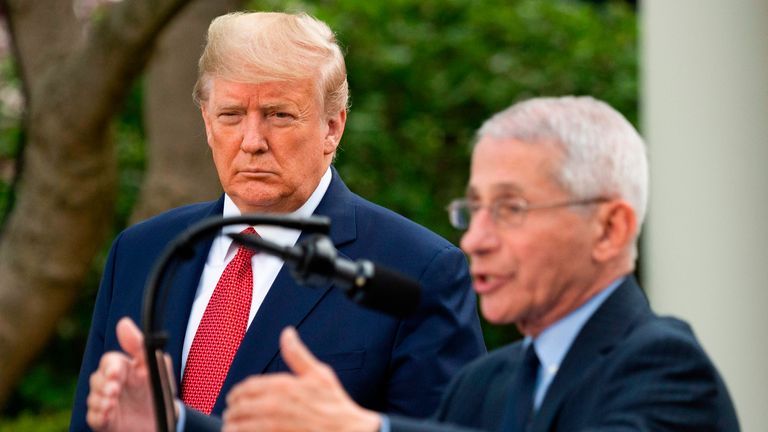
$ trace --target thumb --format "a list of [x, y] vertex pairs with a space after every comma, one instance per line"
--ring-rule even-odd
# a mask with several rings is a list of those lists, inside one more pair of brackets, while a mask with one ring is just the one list
[[118, 323], [116, 329], [117, 339], [122, 349], [133, 359], [139, 362], [143, 362], [145, 358], [145, 352], [143, 344], [144, 340], [143, 336], [140, 330], [130, 318], [124, 316]]
[[322, 363], [314, 357], [314, 356], [302, 342], [295, 328], [289, 326], [282, 331], [280, 339], [281, 353], [286, 363], [293, 372], [300, 376], [308, 373], [313, 370], [322, 367]]

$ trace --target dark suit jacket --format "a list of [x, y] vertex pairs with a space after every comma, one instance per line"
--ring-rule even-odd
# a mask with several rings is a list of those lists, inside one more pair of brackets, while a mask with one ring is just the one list
[[[212, 413], [220, 414], [225, 407], [225, 396], [232, 386], [249, 375], [288, 370], [279, 355], [278, 336], [284, 326], [295, 326], [306, 344], [321, 360], [330, 364], [353, 399], [363, 406], [376, 410], [425, 417], [433, 412], [448, 381], [464, 365], [485, 352], [465, 257], [456, 247], [428, 230], [390, 211], [369, 202], [350, 192], [333, 169], [333, 179], [315, 214], [329, 216], [332, 222], [330, 236], [341, 255], [351, 259], [366, 258], [419, 280], [422, 290], [422, 306], [416, 315], [400, 320], [355, 305], [338, 289], [329, 284], [321, 288], [300, 286], [293, 279], [287, 266], [283, 267], [243, 339]], [[116, 238], [109, 255], [96, 303], [91, 330], [80, 374], [70, 430], [86, 430], [85, 417], [89, 375], [97, 368], [100, 357], [106, 351], [119, 349], [115, 333], [116, 322], [125, 315], [139, 322], [145, 280], [154, 263], [169, 242], [187, 227], [209, 216], [222, 215], [223, 197], [217, 201], [179, 208], [129, 228]], [[163, 323], [170, 336], [166, 348], [173, 361], [178, 385], [183, 340], [192, 303], [211, 241], [198, 246], [194, 259], [181, 265], [169, 294]]]
[[[581, 330], [563, 361], [533, 421], [530, 431], [592, 432], [603, 431], [737, 432], [739, 428], [733, 405], [723, 382], [687, 324], [675, 319], [658, 317], [651, 311], [643, 294], [633, 278], [629, 277], [598, 309]], [[465, 368], [451, 383], [434, 418], [440, 423], [415, 421], [392, 416], [392, 432], [437, 431], [500, 430], [509, 394], [510, 385], [524, 353], [519, 342], [495, 351]]]

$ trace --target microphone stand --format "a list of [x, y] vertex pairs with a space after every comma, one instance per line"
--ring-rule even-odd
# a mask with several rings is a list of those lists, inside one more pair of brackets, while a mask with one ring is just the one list
[[[328, 234], [331, 222], [327, 217], [313, 216], [307, 218], [279, 215], [252, 214], [226, 218], [218, 217], [208, 218], [190, 227], [170, 242], [156, 263], [148, 279], [145, 289], [142, 316], [147, 365], [149, 372], [153, 403], [159, 432], [170, 432], [175, 430], [175, 412], [171, 378], [164, 357], [164, 347], [169, 335], [158, 326], [157, 314], [163, 310], [167, 296], [166, 286], [172, 281], [180, 259], [187, 260], [194, 256], [194, 248], [197, 243], [216, 234], [224, 226], [244, 224], [249, 225], [270, 225], [301, 230], [306, 232]], [[156, 305], [158, 294], [163, 294], [160, 304]]]

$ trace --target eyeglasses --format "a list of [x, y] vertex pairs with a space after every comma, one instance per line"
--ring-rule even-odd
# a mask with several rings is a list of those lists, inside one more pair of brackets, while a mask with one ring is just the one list
[[588, 205], [608, 201], [608, 198], [600, 197], [587, 199], [567, 201], [549, 204], [529, 204], [525, 199], [519, 198], [503, 199], [492, 202], [490, 205], [482, 205], [464, 198], [453, 200], [446, 209], [449, 215], [449, 219], [452, 226], [457, 229], [466, 230], [469, 226], [473, 217], [482, 209], [486, 207], [489, 209], [492, 220], [497, 224], [509, 227], [520, 226], [523, 222], [528, 211], [546, 209], [552, 209], [564, 207]]

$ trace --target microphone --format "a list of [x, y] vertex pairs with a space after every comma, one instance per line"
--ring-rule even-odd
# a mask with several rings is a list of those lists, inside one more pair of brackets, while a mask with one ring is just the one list
[[192, 259], [195, 255], [195, 245], [200, 242], [215, 235], [223, 226], [241, 224], [258, 225], [262, 224], [302, 230], [306, 232], [327, 233], [330, 227], [330, 221], [327, 217], [315, 216], [304, 218], [282, 215], [251, 214], [231, 217], [210, 217], [186, 229], [169, 243], [155, 264], [145, 286], [142, 316], [146, 357], [152, 393], [152, 401], [155, 412], [156, 425], [159, 432], [169, 432], [175, 430], [173, 386], [164, 359], [164, 347], [169, 335], [158, 326], [158, 317], [165, 308], [165, 304], [168, 299], [168, 292], [164, 288], [171, 284], [180, 261]]
[[[164, 309], [168, 296], [166, 288], [173, 280], [180, 261], [188, 260], [195, 256], [195, 244], [214, 236], [223, 226], [243, 224], [254, 225], [271, 225], [301, 230], [307, 233], [329, 233], [330, 221], [327, 217], [315, 216], [304, 218], [282, 215], [251, 214], [231, 217], [210, 217], [188, 228], [170, 242], [156, 262], [147, 280], [142, 309], [142, 317], [147, 363], [158, 432], [175, 431], [174, 402], [171, 381], [163, 356], [168, 334], [159, 327], [158, 317]], [[420, 300], [420, 290], [417, 282], [395, 272], [378, 266], [367, 260], [352, 261], [339, 256], [330, 239], [323, 235], [315, 234], [298, 245], [291, 247], [281, 246], [254, 236], [243, 236], [239, 234], [228, 234], [234, 241], [256, 250], [269, 253], [283, 259], [291, 267], [293, 275], [299, 282], [311, 284], [332, 281], [342, 288], [347, 296], [359, 304], [396, 316], [403, 316], [417, 310]]]
[[327, 236], [315, 234], [293, 247], [276, 245], [257, 236], [232, 233], [227, 235], [237, 243], [252, 249], [269, 253], [283, 259], [290, 267], [294, 278], [302, 284], [317, 285], [332, 282], [339, 286], [352, 301], [366, 307], [398, 317], [404, 317], [416, 311], [420, 303], [420, 288], [417, 282], [397, 272], [375, 264], [371, 261], [362, 259], [355, 261], [340, 257], [332, 242]]

